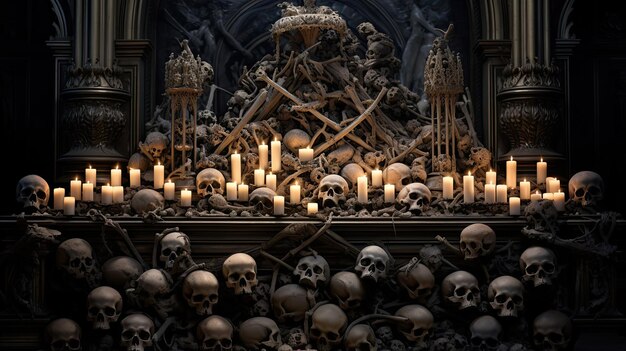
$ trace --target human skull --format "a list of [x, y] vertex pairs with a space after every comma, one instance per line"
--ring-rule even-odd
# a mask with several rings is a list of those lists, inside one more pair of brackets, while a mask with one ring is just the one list
[[348, 332], [345, 337], [345, 341], [344, 343], [346, 351], [377, 351], [377, 346], [376, 340], [374, 332], [370, 326], [366, 324], [357, 324], [352, 327]]
[[389, 344], [389, 350], [392, 351], [406, 351], [406, 346], [401, 340], [393, 339], [395, 340], [391, 340]]
[[140, 304], [146, 307], [153, 307], [158, 308], [158, 306], [170, 291], [171, 284], [163, 272], [157, 269], [150, 269], [142, 273], [136, 281], [136, 287], [132, 292], [139, 300]]
[[524, 282], [532, 282], [534, 287], [538, 287], [542, 285], [552, 285], [552, 280], [556, 274], [556, 257], [552, 250], [543, 247], [535, 246], [526, 249], [522, 254], [519, 261], [520, 267], [524, 273], [522, 279]]
[[354, 154], [355, 150], [351, 145], [347, 144], [343, 144], [332, 151], [326, 157], [329, 163], [341, 166], [353, 159]]
[[405, 267], [400, 268], [396, 276], [399, 285], [405, 289], [410, 299], [422, 299], [430, 295], [435, 285], [435, 279], [432, 273], [428, 267], [420, 263], [412, 265], [408, 263]]
[[154, 190], [150, 189], [143, 189], [135, 193], [131, 200], [131, 206], [134, 211], [139, 214], [143, 214], [158, 209], [162, 209], [164, 206], [164, 197], [158, 192]]
[[102, 266], [102, 275], [104, 283], [108, 286], [110, 286], [120, 291], [124, 291], [130, 287], [130, 283], [138, 278], [143, 272], [143, 268], [139, 262], [133, 258], [126, 256], [117, 256], [106, 261]]
[[432, 272], [437, 272], [443, 263], [443, 255], [441, 250], [438, 246], [430, 245], [426, 245], [420, 249], [419, 254], [420, 258], [420, 262], [427, 266]]
[[196, 328], [196, 335], [200, 345], [200, 350], [215, 351], [219, 351], [230, 350], [233, 345], [233, 327], [231, 323], [221, 316], [214, 315], [206, 318], [200, 322]]
[[324, 177], [320, 182], [318, 198], [321, 200], [323, 207], [329, 208], [338, 207], [346, 201], [346, 196], [349, 190], [349, 187], [347, 182], [341, 175], [332, 174]]
[[358, 177], [362, 176], [366, 174], [361, 166], [355, 163], [349, 163], [342, 168], [340, 174], [349, 184], [353, 188], [357, 185]]
[[196, 270], [187, 275], [184, 279], [183, 284], [183, 296], [190, 307], [194, 308], [197, 315], [204, 316], [212, 314], [212, 308], [218, 301], [218, 296], [219, 284], [217, 279], [213, 273], [202, 270]]
[[218, 170], [214, 168], [206, 168], [199, 172], [196, 178], [196, 186], [198, 194], [200, 198], [204, 198], [211, 195], [220, 194], [224, 194], [225, 183], [225, 178], [223, 174]]
[[159, 132], [152, 132], [147, 135], [144, 143], [140, 143], [140, 148], [145, 155], [149, 157], [152, 161], [161, 160], [163, 152], [167, 147], [168, 142], [168, 138], [163, 134]]
[[48, 183], [41, 177], [37, 175], [27, 175], [19, 180], [16, 189], [16, 201], [24, 208], [31, 208], [33, 207], [37, 209], [47, 206], [50, 194], [50, 189]]
[[254, 316], [267, 316], [269, 313], [271, 308], [269, 302], [266, 300], [257, 300], [253, 306], [252, 311]]
[[121, 322], [122, 329], [121, 338], [121, 345], [128, 351], [142, 351], [147, 347], [153, 346], [152, 337], [154, 333], [154, 324], [151, 318], [142, 313], [136, 313], [126, 316]]
[[583, 207], [590, 206], [596, 206], [603, 199], [604, 187], [604, 183], [602, 177], [597, 173], [590, 171], [581, 171], [571, 177], [568, 184], [569, 192], [569, 197], [576, 202], [581, 204]]
[[87, 320], [93, 323], [93, 328], [96, 329], [106, 330], [110, 329], [110, 323], [115, 322], [118, 320], [122, 312], [123, 302], [120, 293], [116, 290], [107, 286], [101, 286], [94, 289], [88, 294], [87, 299], [88, 307]]
[[81, 350], [81, 328], [75, 321], [65, 318], [60, 318], [50, 322], [45, 329], [45, 341], [47, 345], [49, 345], [51, 351], [77, 351]]
[[63, 241], [58, 247], [56, 253], [56, 265], [75, 279], [83, 279], [87, 276], [94, 274], [96, 270], [95, 260], [93, 255], [93, 251], [91, 245], [83, 239], [79, 238], [74, 238]]
[[309, 332], [310, 337], [317, 345], [319, 350], [323, 351], [335, 349], [340, 344], [342, 340], [343, 333], [348, 323], [348, 318], [341, 308], [333, 304], [320, 305], [313, 313], [312, 318], [312, 325]]
[[500, 276], [492, 281], [489, 285], [488, 290], [488, 299], [493, 310], [501, 317], [517, 317], [519, 312], [524, 308], [523, 300], [524, 291], [523, 284], [517, 279], [511, 276]]
[[480, 290], [478, 281], [474, 275], [465, 271], [455, 271], [444, 278], [441, 284], [441, 292], [444, 299], [458, 310], [463, 310], [468, 308], [477, 307], [480, 302]]
[[370, 152], [366, 153], [363, 157], [364, 162], [369, 166], [372, 168], [382, 168], [385, 166], [386, 162], [386, 158], [385, 154], [381, 151], [376, 151], [374, 152]]
[[265, 317], [253, 317], [241, 323], [239, 330], [240, 339], [243, 345], [248, 349], [258, 350], [265, 349], [277, 349], [281, 344], [281, 337], [279, 328], [273, 320]]
[[361, 279], [372, 279], [376, 282], [386, 279], [389, 268], [390, 258], [387, 252], [379, 246], [372, 245], [366, 247], [361, 250], [357, 258], [355, 269], [360, 275]]
[[298, 322], [303, 320], [307, 311], [314, 305], [314, 301], [309, 301], [307, 290], [298, 284], [287, 284], [277, 289], [272, 296], [271, 300], [273, 313], [279, 323], [287, 323]]
[[499, 336], [502, 330], [502, 327], [498, 321], [492, 316], [485, 315], [477, 318], [473, 321], [471, 323], [469, 327], [471, 336], [470, 340], [471, 350], [497, 350], [500, 345], [500, 341]]
[[541, 200], [537, 201], [533, 201], [527, 205], [524, 211], [524, 215], [526, 218], [527, 223], [526, 230], [531, 230], [543, 233], [555, 233], [558, 229], [557, 223], [558, 217], [558, 212], [554, 204], [554, 201], [548, 200]]
[[191, 253], [190, 241], [187, 235], [181, 232], [172, 232], [163, 237], [160, 242], [161, 248], [159, 260], [165, 269], [169, 270], [173, 268], [183, 260], [187, 258]]
[[234, 290], [235, 295], [251, 294], [253, 288], [258, 284], [257, 275], [257, 265], [255, 260], [250, 255], [243, 253], [237, 253], [228, 257], [223, 264], [222, 272], [226, 280], [226, 286], [229, 288]]
[[432, 195], [428, 187], [421, 183], [412, 183], [405, 186], [399, 193], [397, 197], [397, 202], [404, 208], [408, 210], [412, 213], [416, 215], [420, 214], [429, 206], [431, 199]]
[[533, 341], [539, 350], [549, 350], [554, 351], [567, 349], [572, 337], [572, 324], [570, 319], [564, 314], [555, 310], [549, 310], [537, 316], [533, 323]]
[[330, 283], [330, 293], [337, 301], [340, 307], [344, 310], [358, 308], [365, 297], [365, 290], [362, 282], [354, 272], [341, 271], [332, 276]]
[[404, 317], [408, 319], [408, 322], [399, 324], [399, 329], [406, 339], [413, 342], [422, 342], [429, 334], [434, 322], [434, 318], [431, 312], [426, 308], [420, 305], [414, 304], [402, 307], [396, 311], [395, 316]]
[[460, 249], [466, 260], [470, 260], [489, 255], [495, 250], [496, 240], [496, 234], [489, 226], [480, 223], [477, 223], [466, 226], [462, 231], [460, 235]]
[[298, 155], [299, 149], [308, 147], [311, 140], [310, 135], [304, 131], [300, 129], [294, 129], [296, 128], [290, 130], [284, 135], [283, 140], [284, 145], [294, 154]]
[[410, 168], [406, 165], [402, 163], [393, 163], [386, 168], [383, 172], [383, 180], [385, 184], [394, 184], [396, 189], [403, 189], [407, 185], [411, 183], [411, 173]]
[[301, 328], [291, 328], [287, 336], [286, 345], [288, 345], [294, 349], [304, 349], [308, 342], [307, 336]]
[[377, 338], [381, 340], [384, 344], [387, 344], [394, 338], [393, 331], [390, 326], [384, 325], [383, 325], [376, 330], [376, 334]]
[[304, 256], [300, 259], [293, 272], [294, 275], [299, 276], [299, 284], [309, 288], [316, 289], [321, 286], [326, 284], [326, 283], [330, 278], [330, 270], [329, 265], [323, 257], [319, 255]]
[[265, 212], [273, 210], [273, 199], [276, 194], [272, 189], [266, 187], [262, 187], [254, 190], [250, 193], [249, 203], [252, 207], [253, 205], [257, 211]]

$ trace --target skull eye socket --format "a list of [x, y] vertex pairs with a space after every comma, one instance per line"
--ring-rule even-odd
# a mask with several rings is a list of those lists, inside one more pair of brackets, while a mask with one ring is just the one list
[[68, 340], [68, 345], [72, 350], [77, 349], [80, 347], [80, 340], [72, 338], [73, 339]]
[[104, 312], [107, 316], [111, 317], [115, 315], [116, 311], [114, 308], [110, 307], [106, 307], [105, 309], [104, 307]]
[[522, 297], [518, 295], [514, 295], [512, 298], [513, 302], [517, 305], [521, 304], [523, 302], [523, 298]]
[[500, 304], [502, 304], [506, 302], [508, 298], [504, 294], [500, 294], [495, 297], [495, 301], [499, 303]]
[[31, 187], [26, 187], [21, 190], [21, 196], [24, 197], [28, 197], [32, 194], [33, 190]]
[[235, 283], [239, 281], [239, 275], [236, 273], [232, 273], [234, 274], [229, 275], [228, 279], [232, 282]]
[[78, 258], [76, 258], [71, 261], [70, 262], [70, 266], [74, 268], [78, 268], [80, 266], [81, 260]]
[[467, 289], [464, 287], [458, 287], [454, 292], [455, 295], [458, 296], [463, 296], [467, 293]]
[[321, 332], [317, 329], [316, 328], [312, 328], [310, 332], [312, 336], [317, 337], [315, 338], [319, 338], [321, 336]]
[[563, 336], [559, 334], [555, 333], [550, 333], [548, 336], [548, 338], [552, 343], [559, 344], [563, 341]]
[[255, 277], [255, 273], [253, 272], [247, 272], [245, 275], [246, 280], [253, 280]]
[[212, 189], [219, 189], [221, 188], [221, 184], [217, 181], [213, 181], [211, 184]]
[[539, 268], [540, 267], [536, 264], [531, 264], [526, 268], [526, 272], [529, 274], [536, 274]]
[[198, 187], [198, 188], [202, 190], [206, 188], [208, 184], [205, 182], [203, 182], [199, 184]]
[[298, 269], [304, 271], [309, 267], [306, 264], [302, 264], [298, 266]]
[[371, 264], [371, 260], [368, 258], [364, 258], [360, 261], [360, 265], [365, 266], [369, 266]]
[[334, 187], [333, 189], [336, 194], [343, 194], [344, 190], [343, 187], [342, 187], [336, 186], [338, 187]]
[[376, 268], [381, 271], [384, 271], [386, 268], [385, 264], [381, 262], [377, 262], [376, 264]]
[[85, 258], [84, 262], [86, 266], [90, 266], [94, 263], [93, 262], [92, 258], [88, 257], [86, 258]]
[[339, 338], [339, 334], [332, 332], [328, 332], [327, 335], [327, 339], [332, 342], [337, 340]]
[[466, 243], [462, 241], [460, 244], [461, 249], [464, 250], [467, 248], [467, 244]]
[[209, 301], [212, 303], [216, 303], [218, 300], [218, 295], [216, 294], [211, 294], [209, 297]]
[[167, 248], [162, 251], [163, 256], [169, 256], [172, 252], [173, 251], [169, 248]]
[[317, 266], [316, 265], [313, 269], [314, 273], [319, 274], [323, 273], [323, 269], [321, 267]]
[[493, 348], [497, 347], [499, 345], [499, 341], [497, 339], [493, 338], [488, 338], [484, 340], [485, 343], [488, 347]]
[[148, 331], [144, 330], [140, 330], [138, 333], [139, 338], [143, 341], [146, 341], [150, 339], [151, 335]]
[[192, 301], [198, 303], [198, 302], [202, 302], [204, 299], [204, 295], [201, 294], [197, 294], [192, 296]]
[[184, 249], [183, 247], [178, 247], [176, 250], [176, 254], [179, 255], [183, 254], [185, 250]]
[[596, 196], [601, 194], [601, 192], [599, 188], [595, 186], [589, 186], [587, 189], [587, 193], [591, 195], [592, 196]]
[[130, 330], [124, 330], [122, 333], [122, 338], [125, 340], [130, 340], [134, 335], [134, 331]]
[[402, 185], [407, 185], [411, 182], [410, 181], [409, 177], [405, 177], [404, 179], [403, 177], [401, 181]]
[[326, 192], [329, 190], [329, 186], [327, 185], [323, 185], [320, 189], [320, 191], [325, 193]]
[[98, 308], [94, 307], [93, 307], [89, 309], [88, 312], [90, 316], [94, 316], [98, 314], [99, 310]]
[[231, 347], [232, 343], [232, 341], [228, 339], [222, 339], [221, 341], [220, 339], [220, 343], [224, 348], [228, 348], [227, 349]]
[[214, 348], [217, 343], [217, 339], [207, 339], [209, 340], [205, 340], [204, 345], [208, 348]]
[[52, 350], [62, 350], [66, 345], [66, 341], [64, 340], [57, 340], [53, 342], [50, 344]]
[[427, 329], [421, 328], [417, 328], [413, 330], [413, 335], [418, 337], [423, 335], [427, 333], [428, 331]]
[[580, 197], [584, 196], [585, 191], [584, 190], [583, 188], [580, 188], [575, 191], [575, 195], [576, 197]]
[[416, 192], [412, 192], [409, 194], [409, 198], [413, 200], [417, 200], [418, 198], [418, 194]]
[[38, 198], [41, 199], [45, 199], [47, 197], [45, 192], [43, 190], [39, 190], [38, 192], [37, 190], [37, 194], [36, 192]]
[[555, 265], [549, 262], [545, 262], [542, 266], [542, 267], [546, 273], [550, 274], [554, 272], [555, 270]]

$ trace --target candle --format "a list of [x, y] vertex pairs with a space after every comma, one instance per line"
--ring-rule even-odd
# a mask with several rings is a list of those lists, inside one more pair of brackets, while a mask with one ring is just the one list
[[175, 183], [172, 183], [170, 178], [169, 180], [168, 178], [168, 182], [164, 184], [164, 196], [165, 200], [169, 200], [171, 201], [176, 200], [175, 189]]
[[544, 162], [542, 157], [538, 163], [537, 161], [537, 185], [541, 184], [545, 184], [546, 180], [547, 170], [547, 162]]
[[372, 186], [375, 187], [382, 187], [382, 170], [374, 169], [376, 170], [372, 170], [371, 174], [372, 182]]
[[486, 173], [486, 178], [485, 183], [488, 184], [496, 184], [497, 182], [497, 174], [494, 170], [493, 172], [491, 169], [487, 172]]
[[64, 215], [69, 215], [67, 216], [75, 215], [75, 198], [70, 196], [71, 197], [64, 197], [63, 204], [63, 211]]
[[366, 204], [368, 201], [368, 183], [367, 176], [363, 175], [364, 176], [360, 176], [357, 178], [358, 188], [358, 202], [362, 204]]
[[496, 202], [501, 203], [506, 203], [507, 201], [507, 185], [501, 184], [496, 186]]
[[65, 188], [60, 187], [54, 189], [54, 207], [52, 207], [56, 210], [63, 210], [65, 193]]
[[163, 188], [164, 184], [164, 165], [160, 165], [160, 160], [156, 166], [155, 164], [153, 169], [154, 177], [154, 181], [153, 185], [154, 189], [159, 189]]
[[544, 193], [543, 195], [543, 199], [546, 200], [554, 200], [554, 196], [553, 193]]
[[271, 168], [272, 172], [277, 172], [281, 170], [281, 142], [277, 140], [275, 140], [271, 142]]
[[529, 200], [530, 198], [531, 191], [530, 186], [531, 186], [530, 182], [525, 179], [524, 180], [520, 182], [520, 199], [523, 200]]
[[296, 184], [290, 186], [290, 203], [293, 204], [299, 204], [301, 200], [301, 186], [296, 183]]
[[271, 174], [266, 175], [266, 186], [271, 189], [271, 190], [276, 191], [276, 187], [277, 179], [275, 174], [269, 173]]
[[464, 194], [464, 202], [467, 203], [473, 203], [474, 201], [474, 175], [473, 177], [469, 171], [467, 175], [463, 176]]
[[310, 161], [313, 159], [314, 154], [314, 150], [312, 148], [306, 147], [308, 148], [303, 148], [299, 149], [299, 158], [301, 162], [305, 162]]
[[492, 183], [485, 185], [485, 203], [490, 204], [492, 204], [496, 202], [496, 185]]
[[266, 145], [263, 141], [262, 144], [258, 145], [259, 155], [259, 168], [264, 170], [267, 168], [268, 162], [268, 145]]
[[248, 201], [249, 197], [249, 187], [247, 184], [243, 184], [243, 183], [238, 185], [238, 201]]
[[516, 172], [517, 166], [517, 161], [514, 161], [512, 155], [510, 160], [506, 162], [506, 183], [507, 187], [512, 188], [516, 188], [517, 178]]
[[453, 199], [453, 177], [449, 176], [444, 176], [443, 179], [443, 199]]
[[71, 181], [70, 188], [70, 196], [80, 201], [81, 199], [81, 190], [82, 192], [81, 184], [82, 182], [76, 178], [76, 179]]
[[85, 169], [85, 181], [88, 182], [89, 182], [95, 185], [97, 182], [97, 170], [91, 167], [91, 165], [89, 165], [89, 168]]
[[277, 195], [275, 196], [274, 197], [274, 202], [273, 200], [274, 206], [274, 215], [284, 215], [284, 196], [281, 196]]
[[545, 180], [545, 192], [553, 192], [551, 188], [551, 181], [555, 180], [557, 178], [551, 177], [547, 177]]
[[241, 155], [236, 152], [235, 153], [231, 155], [231, 178], [233, 182], [237, 183], [241, 183]]
[[92, 183], [88, 181], [82, 185], [82, 201], [86, 201], [89, 202], [93, 201], [94, 194], [93, 191], [93, 183]]
[[538, 201], [542, 199], [542, 195], [538, 189], [534, 194], [531, 194], [531, 202]]
[[237, 199], [237, 183], [233, 182], [228, 182], [226, 185], [227, 196], [227, 200], [230, 201], [236, 201]]
[[111, 186], [119, 186], [122, 184], [121, 179], [121, 168], [120, 170], [116, 164], [116, 168], [115, 169], [111, 169]]
[[395, 200], [395, 185], [393, 184], [385, 184], [384, 189], [384, 202], [387, 203], [393, 203]]
[[307, 214], [309, 215], [313, 215], [317, 213], [318, 211], [318, 203], [314, 202], [309, 202], [307, 205]]
[[255, 184], [257, 186], [264, 186], [265, 184], [265, 170], [261, 168], [259, 169], [254, 170], [254, 174]]
[[181, 191], [181, 197], [180, 202], [181, 206], [186, 207], [190, 207], [192, 203], [192, 194], [190, 190], [186, 189], [182, 190]]
[[560, 190], [556, 191], [558, 192], [553, 193], [554, 200], [554, 204], [557, 210], [561, 212], [565, 211], [565, 193], [564, 193]]
[[112, 186], [112, 202], [115, 203], [122, 203], [124, 200], [124, 187], [122, 186]]
[[511, 197], [509, 200], [509, 205], [510, 215], [513, 216], [519, 216], [521, 213], [520, 198], [518, 197]]
[[101, 201], [102, 205], [110, 205], [112, 202], [112, 187], [108, 184], [102, 186]]
[[549, 186], [550, 190], [548, 192], [552, 193], [556, 193], [560, 188], [560, 180], [559, 180], [555, 178], [551, 180], [550, 179]]
[[130, 175], [130, 187], [133, 188], [137, 188], [139, 187], [141, 183], [140, 174], [141, 173], [139, 169], [130, 169], [129, 173]]

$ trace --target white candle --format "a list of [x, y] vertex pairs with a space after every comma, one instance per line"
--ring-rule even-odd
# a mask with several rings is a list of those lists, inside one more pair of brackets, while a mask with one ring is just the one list
[[516, 170], [517, 168], [517, 161], [514, 161], [512, 155], [510, 160], [506, 162], [506, 170], [507, 168], [506, 177], [506, 186], [510, 188], [516, 188], [517, 178]]
[[116, 164], [116, 168], [115, 169], [111, 169], [111, 186], [118, 186], [122, 185], [121, 178], [121, 168], [120, 170]]
[[75, 200], [81, 200], [81, 192], [82, 190], [81, 185], [82, 181], [77, 179], [71, 181], [70, 188], [70, 196], [75, 198]]
[[85, 169], [85, 181], [88, 182], [89, 182], [95, 185], [97, 182], [97, 170], [89, 165], [89, 168]]
[[264, 186], [265, 184], [265, 170], [261, 168], [259, 169], [254, 170], [254, 174], [255, 184], [257, 186]]
[[263, 141], [262, 144], [258, 145], [259, 155], [259, 168], [264, 170], [267, 168], [268, 162], [268, 145], [266, 145]]
[[358, 192], [357, 194], [358, 198], [358, 202], [362, 204], [366, 204], [368, 201], [368, 181], [367, 176], [363, 175], [364, 176], [359, 176], [357, 181], [358, 185]]
[[230, 201], [236, 201], [237, 199], [237, 183], [233, 182], [229, 182], [226, 184], [227, 200]]
[[103, 185], [101, 191], [101, 203], [104, 205], [110, 205], [112, 202], [112, 188], [113, 187], [108, 184], [107, 185]]
[[115, 203], [122, 203], [124, 200], [124, 187], [122, 186], [112, 186], [112, 202]]
[[231, 178], [233, 182], [237, 183], [241, 183], [241, 155], [235, 152], [235, 153], [231, 155]]
[[492, 204], [496, 202], [496, 185], [492, 183], [485, 185], [485, 203], [490, 204]]
[[468, 175], [463, 176], [464, 194], [464, 202], [467, 203], [473, 203], [474, 201], [474, 176], [472, 176], [468, 171]]
[[385, 184], [384, 189], [384, 202], [387, 203], [391, 203], [395, 202], [395, 185], [393, 184]]
[[52, 207], [56, 210], [62, 210], [63, 208], [64, 199], [65, 195], [65, 188], [60, 187], [54, 189], [54, 207]]
[[551, 177], [547, 177], [545, 181], [545, 192], [554, 192], [551, 187], [551, 181], [555, 180], [557, 178]]
[[520, 198], [518, 197], [511, 197], [509, 200], [510, 215], [513, 216], [519, 216], [521, 213]]
[[156, 166], [155, 164], [153, 170], [154, 176], [154, 180], [153, 185], [154, 189], [159, 189], [163, 188], [164, 184], [164, 165], [161, 165], [159, 160], [159, 162]]
[[275, 174], [269, 173], [271, 174], [266, 175], [266, 186], [270, 189], [274, 191], [276, 191], [276, 187], [277, 179]]
[[299, 149], [299, 158], [301, 162], [305, 162], [310, 161], [313, 159], [314, 154], [314, 150], [312, 148], [306, 147], [308, 148], [303, 148]]
[[310, 215], [316, 214], [318, 211], [318, 203], [314, 202], [309, 202], [307, 205], [307, 214]]
[[542, 195], [538, 189], [534, 194], [531, 194], [531, 202], [538, 201], [542, 199]]
[[383, 183], [382, 174], [383, 173], [382, 170], [375, 169], [371, 171], [372, 185], [374, 187], [382, 187]]
[[494, 171], [490, 169], [487, 173], [486, 171], [486, 177], [485, 184], [496, 184], [497, 182], [497, 173]]
[[524, 180], [520, 182], [520, 199], [523, 200], [529, 200], [530, 198], [531, 190], [531, 186], [530, 182], [525, 179]]
[[560, 180], [559, 180], [555, 178], [551, 180], [550, 181], [550, 190], [547, 192], [555, 193], [560, 190]]
[[281, 142], [277, 140], [275, 140], [271, 142], [271, 168], [272, 172], [277, 172], [281, 170]]
[[293, 204], [299, 204], [301, 200], [301, 187], [300, 185], [296, 183], [296, 184], [290, 186], [290, 203]]
[[63, 211], [64, 215], [75, 215], [75, 198], [73, 197], [64, 197], [63, 204]]
[[554, 204], [557, 210], [561, 212], [565, 211], [565, 193], [559, 190], [555, 193], [553, 193], [554, 200]]
[[168, 178], [168, 182], [164, 184], [164, 196], [165, 200], [169, 200], [172, 201], [176, 200], [175, 189], [175, 183], [171, 182], [170, 178], [169, 180]]
[[496, 190], [497, 194], [496, 195], [496, 202], [501, 203], [506, 203], [507, 201], [507, 194], [508, 188], [507, 190], [507, 185], [501, 184], [499, 185], [497, 185]]
[[181, 198], [180, 200], [181, 206], [186, 207], [190, 207], [192, 203], [192, 193], [190, 190], [186, 189], [182, 190], [181, 191]]
[[130, 187], [133, 188], [138, 188], [141, 184], [141, 178], [140, 180], [141, 174], [139, 173], [141, 173], [139, 169], [131, 169], [129, 170], [130, 180]]
[[238, 201], [248, 201], [249, 197], [249, 186], [246, 184], [239, 184], [238, 187]]
[[275, 195], [274, 198], [273, 205], [274, 203], [274, 215], [284, 215], [284, 196]]
[[93, 191], [93, 183], [92, 183], [88, 181], [82, 185], [82, 201], [86, 201], [89, 202], [93, 201], [94, 194]]
[[453, 190], [454, 192], [453, 183], [453, 177], [449, 176], [444, 176], [443, 179], [443, 199], [453, 199]]
[[541, 159], [537, 164], [537, 184], [545, 184], [546, 180], [547, 170], [547, 162], [544, 162], [542, 157]]
[[544, 193], [543, 195], [543, 199], [546, 200], [554, 200], [554, 196], [553, 193]]

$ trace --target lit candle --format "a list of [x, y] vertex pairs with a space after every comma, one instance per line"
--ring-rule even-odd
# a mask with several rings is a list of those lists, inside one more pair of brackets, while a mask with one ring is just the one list
[[301, 200], [301, 187], [300, 185], [296, 183], [296, 184], [290, 186], [290, 203], [293, 204], [299, 204]]
[[474, 201], [474, 175], [473, 177], [469, 171], [467, 175], [463, 176], [464, 194], [464, 202], [467, 203], [473, 203]]
[[557, 210], [561, 212], [565, 211], [565, 193], [564, 193], [560, 190], [556, 191], [558, 192], [553, 193], [554, 203], [555, 206]]
[[110, 205], [112, 202], [112, 188], [113, 187], [108, 184], [107, 185], [103, 185], [101, 189], [101, 203], [104, 205]]
[[89, 182], [95, 185], [97, 181], [97, 170], [89, 165], [89, 168], [85, 169], [85, 181], [88, 182]]
[[453, 177], [449, 176], [444, 176], [443, 179], [443, 199], [453, 199], [453, 190], [454, 192], [453, 185]]
[[243, 183], [238, 185], [238, 201], [248, 201], [249, 197], [249, 187], [247, 184], [243, 184]]
[[545, 184], [546, 180], [547, 170], [547, 162], [544, 162], [542, 157], [541, 159], [537, 164], [537, 184]]
[[65, 188], [60, 187], [54, 189], [54, 207], [52, 207], [56, 210], [63, 210], [63, 203], [65, 195]]
[[308, 148], [303, 148], [299, 149], [299, 158], [301, 162], [305, 162], [310, 161], [313, 159], [314, 154], [314, 150], [312, 148], [306, 147]]
[[501, 203], [506, 203], [507, 201], [507, 185], [501, 184], [499, 185], [497, 185], [496, 190], [497, 191], [496, 198], [496, 202]]
[[375, 169], [371, 171], [372, 182], [372, 186], [375, 187], [382, 187], [383, 183], [382, 176], [382, 170]]
[[265, 170], [262, 168], [254, 170], [254, 174], [255, 184], [257, 186], [264, 186], [265, 184]]
[[235, 153], [231, 155], [231, 178], [233, 182], [237, 183], [241, 183], [241, 155], [236, 152]]
[[237, 183], [233, 182], [228, 182], [226, 185], [227, 196], [227, 200], [230, 201], [236, 201], [237, 199]]
[[506, 177], [506, 186], [510, 188], [516, 188], [517, 178], [516, 172], [517, 166], [517, 161], [514, 161], [512, 155], [510, 160], [506, 162], [506, 170], [507, 168]]
[[496, 184], [497, 182], [497, 173], [494, 171], [490, 169], [487, 173], [486, 171], [486, 178], [485, 183], [488, 184]]
[[115, 169], [111, 169], [111, 186], [118, 186], [122, 185], [121, 178], [121, 169], [118, 168], [118, 166], [117, 164]]
[[542, 199], [542, 195], [540, 191], [538, 190], [533, 194], [531, 194], [531, 202], [538, 201]]
[[168, 200], [172, 201], [176, 200], [175, 189], [175, 183], [171, 182], [171, 179], [168, 179], [168, 182], [164, 184], [164, 196], [165, 200]]
[[182, 190], [181, 191], [181, 198], [180, 200], [181, 206], [186, 207], [190, 207], [192, 203], [192, 193], [190, 190], [186, 189]]
[[524, 180], [520, 182], [520, 199], [523, 200], [529, 200], [530, 198], [531, 191], [530, 186], [531, 186], [530, 182], [525, 179]]
[[70, 196], [80, 201], [81, 199], [81, 192], [82, 190], [81, 185], [82, 181], [77, 179], [71, 181], [70, 190]]
[[112, 202], [115, 203], [122, 203], [124, 200], [124, 187], [120, 185], [121, 186], [112, 186]]
[[551, 177], [547, 177], [545, 181], [545, 192], [554, 192], [551, 187], [551, 181], [555, 180], [557, 178]]
[[130, 180], [130, 187], [133, 188], [138, 188], [141, 184], [140, 173], [141, 173], [139, 169], [131, 169], [129, 170]]
[[560, 180], [559, 180], [555, 178], [551, 180], [550, 179], [549, 185], [550, 183], [550, 190], [547, 192], [556, 193], [560, 188]]
[[163, 188], [164, 184], [164, 165], [160, 165], [160, 160], [157, 165], [154, 165], [153, 174], [154, 172], [154, 181], [153, 185], [154, 189], [159, 189]]
[[395, 200], [395, 185], [393, 184], [385, 184], [384, 189], [384, 202], [387, 203], [393, 203]]
[[269, 173], [271, 174], [266, 175], [266, 186], [270, 189], [274, 191], [276, 191], [276, 187], [277, 179], [275, 174]]
[[314, 202], [309, 202], [307, 205], [307, 214], [310, 215], [316, 214], [318, 211], [318, 203]]
[[273, 202], [274, 206], [274, 215], [284, 215], [284, 196], [275, 195], [273, 199], [275, 200]]
[[264, 170], [267, 168], [268, 162], [268, 145], [266, 145], [263, 141], [262, 144], [258, 145], [259, 155], [259, 168]]
[[510, 197], [509, 202], [510, 215], [513, 216], [519, 216], [521, 213], [520, 198], [518, 197]]
[[364, 176], [359, 176], [357, 181], [358, 185], [358, 202], [362, 204], [366, 204], [368, 201], [368, 183], [367, 176], [363, 175]]
[[554, 196], [553, 193], [544, 193], [543, 195], [543, 199], [546, 200], [554, 200]]
[[496, 185], [492, 183], [485, 185], [485, 203], [490, 204], [492, 204], [496, 202]]
[[281, 142], [277, 140], [275, 140], [271, 142], [271, 168], [272, 172], [277, 172], [281, 170]]
[[69, 215], [67, 216], [75, 215], [75, 198], [73, 197], [64, 197], [63, 206], [63, 211], [64, 215]]
[[93, 201], [94, 194], [93, 193], [93, 183], [92, 183], [88, 181], [82, 185], [82, 201], [86, 201], [89, 202]]

